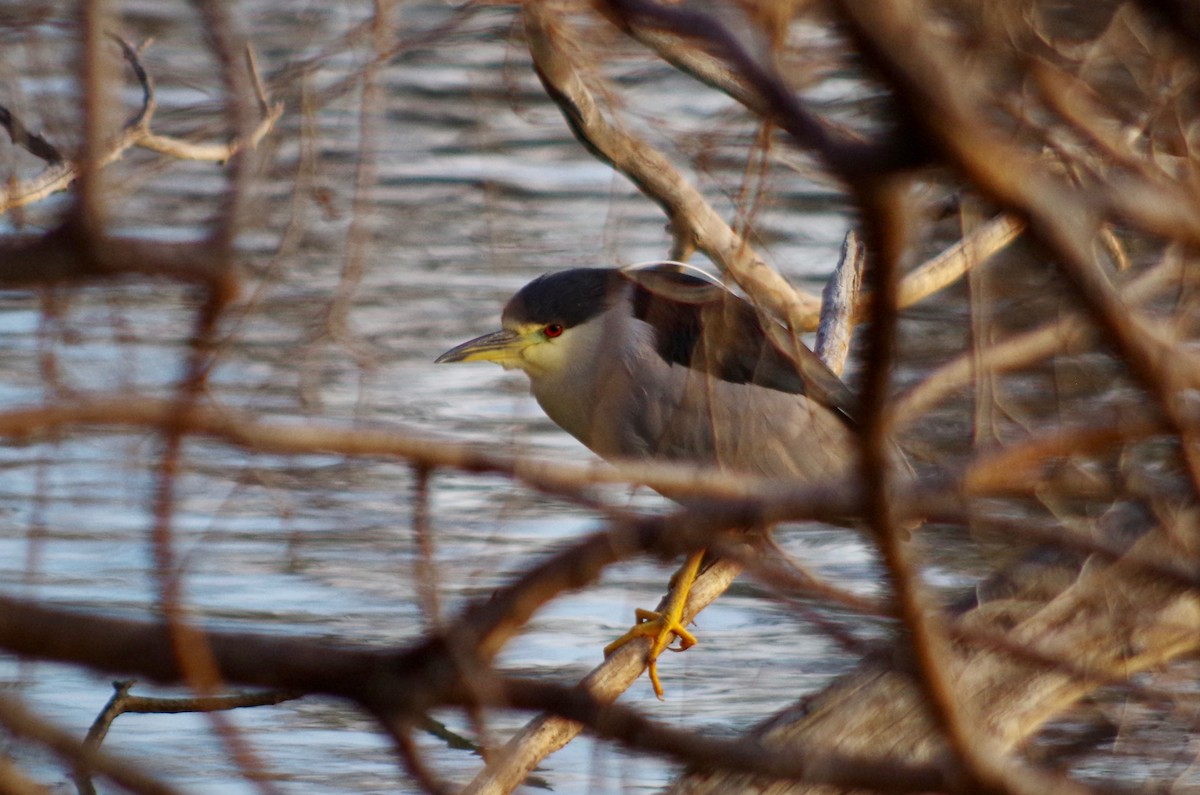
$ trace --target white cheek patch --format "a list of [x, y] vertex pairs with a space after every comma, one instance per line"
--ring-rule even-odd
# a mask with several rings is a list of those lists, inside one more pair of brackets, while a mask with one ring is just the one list
[[532, 372], [557, 372], [566, 366], [566, 350], [571, 346], [566, 341], [571, 333], [569, 329], [558, 337], [551, 339], [545, 339], [525, 347], [521, 352], [521, 356], [525, 364], [524, 368]]

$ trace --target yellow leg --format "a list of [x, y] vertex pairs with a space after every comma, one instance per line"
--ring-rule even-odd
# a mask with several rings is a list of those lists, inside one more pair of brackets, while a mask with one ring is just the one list
[[657, 658], [667, 648], [674, 637], [680, 637], [680, 647], [672, 651], [682, 651], [696, 644], [696, 639], [681, 623], [683, 610], [687, 597], [698, 574], [704, 554], [702, 550], [690, 554], [683, 566], [672, 578], [666, 606], [660, 613], [639, 609], [634, 612], [638, 622], [622, 636], [605, 647], [604, 652], [606, 657], [631, 641], [643, 637], [652, 638], [653, 642], [647, 654], [647, 665], [650, 679], [657, 697], [662, 700], [664, 695], [657, 671]]

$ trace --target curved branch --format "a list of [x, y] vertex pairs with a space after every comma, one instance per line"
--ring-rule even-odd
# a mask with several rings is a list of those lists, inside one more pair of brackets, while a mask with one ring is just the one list
[[777, 273], [716, 212], [666, 156], [603, 116], [564, 45], [566, 20], [550, 3], [533, 2], [522, 5], [526, 32], [535, 68], [549, 96], [559, 107], [578, 140], [597, 158], [609, 164], [633, 181], [641, 191], [663, 208], [677, 237], [683, 238], [676, 248], [697, 248], [722, 267], [748, 293], [792, 329], [809, 330], [816, 328], [821, 304], [816, 297], [794, 289]]
[[39, 717], [14, 698], [0, 695], [0, 724], [13, 736], [37, 743], [73, 767], [83, 766], [128, 790], [143, 795], [177, 795], [177, 789], [141, 771], [139, 764], [108, 752], [103, 753], [91, 748], [72, 733]]
[[694, 40], [704, 48], [707, 56], [717, 59], [738, 74], [740, 80], [754, 95], [750, 105], [761, 116], [786, 131], [804, 148], [815, 152], [826, 166], [848, 184], [876, 181], [891, 174], [917, 168], [928, 163], [931, 154], [920, 137], [906, 134], [909, 121], [901, 110], [897, 119], [900, 129], [873, 142], [865, 142], [840, 130], [835, 130], [803, 103], [763, 56], [751, 52], [722, 24], [711, 15], [688, 7], [646, 0], [604, 0], [602, 6], [627, 32], [642, 28]]
[[1047, 247], [1098, 327], [1134, 377], [1153, 398], [1174, 433], [1182, 439], [1182, 457], [1189, 471], [1193, 495], [1200, 494], [1200, 457], [1193, 427], [1189, 425], [1175, 396], [1199, 377], [1194, 366], [1180, 368], [1181, 357], [1146, 331], [1147, 323], [1123, 300], [1093, 254], [1093, 242], [1101, 236], [1105, 213], [1121, 217], [1147, 231], [1193, 246], [1200, 243], [1200, 203], [1183, 187], [1148, 184], [1133, 178], [1096, 196], [1078, 191], [984, 124], [986, 103], [976, 82], [961, 79], [953, 65], [962, 56], [943, 40], [932, 37], [922, 22], [928, 9], [916, 0], [882, 3], [865, 0], [840, 0], [839, 6], [865, 48], [874, 56], [889, 83], [919, 122], [921, 135], [938, 147], [945, 162], [958, 169], [982, 191], [1027, 219], [1031, 233]]
[[[284, 108], [283, 103], [271, 103], [261, 89], [261, 78], [252, 72], [252, 80], [258, 88], [260, 118], [249, 134], [235, 138], [227, 143], [197, 143], [154, 133], [150, 126], [157, 106], [153, 80], [142, 64], [137, 49], [117, 36], [110, 36], [119, 46], [142, 90], [143, 98], [142, 104], [117, 136], [102, 147], [96, 158], [96, 167], [101, 168], [120, 160], [129, 149], [138, 147], [178, 159], [225, 162], [242, 149], [254, 149], [273, 128], [281, 116]], [[22, 124], [7, 109], [0, 107], [0, 122], [9, 132], [15, 143], [23, 146], [47, 162], [48, 168], [34, 177], [0, 185], [0, 213], [40, 201], [71, 186], [79, 177], [80, 164], [64, 159], [55, 147], [43, 138], [29, 135]], [[248, 69], [255, 69], [253, 57], [247, 56]]]
[[95, 791], [87, 758], [97, 753], [113, 722], [122, 714], [171, 714], [218, 711], [274, 705], [298, 698], [298, 694], [287, 691], [273, 691], [231, 694], [205, 697], [159, 698], [130, 695], [133, 680], [113, 681], [113, 695], [98, 714], [89, 728], [82, 747], [87, 753], [79, 760], [74, 772], [77, 789], [81, 795], [92, 795]]

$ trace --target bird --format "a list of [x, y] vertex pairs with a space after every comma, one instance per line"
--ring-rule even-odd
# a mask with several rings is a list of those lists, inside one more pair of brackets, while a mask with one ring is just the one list
[[[717, 468], [728, 472], [809, 484], [840, 476], [856, 465], [856, 395], [803, 343], [785, 344], [750, 302], [701, 269], [679, 262], [659, 261], [625, 267], [574, 268], [542, 274], [515, 293], [501, 312], [501, 329], [464, 342], [436, 358], [437, 363], [488, 361], [526, 373], [532, 395], [549, 418], [602, 458], [610, 460], [650, 459]], [[701, 568], [703, 551], [692, 553], [672, 581], [668, 603], [660, 613], [638, 610], [635, 627], [605, 648], [605, 656], [636, 637], [652, 637], [646, 663], [655, 695], [663, 699], [656, 658], [678, 636], [681, 651], [697, 642], [680, 620], [687, 592]], [[694, 497], [664, 494], [686, 505]]]

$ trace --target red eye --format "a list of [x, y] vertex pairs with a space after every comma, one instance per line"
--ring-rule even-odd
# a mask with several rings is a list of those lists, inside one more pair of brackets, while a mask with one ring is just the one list
[[560, 336], [564, 331], [563, 325], [554, 323], [545, 326], [544, 331], [545, 337], [552, 338]]

